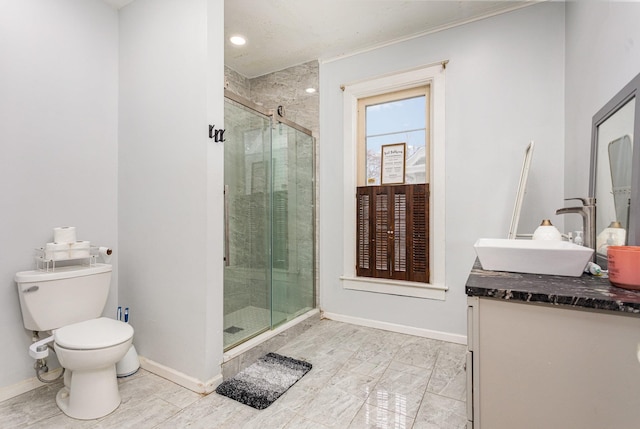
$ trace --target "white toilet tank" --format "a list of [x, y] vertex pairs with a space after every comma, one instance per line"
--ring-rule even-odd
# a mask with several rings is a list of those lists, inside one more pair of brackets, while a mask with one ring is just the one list
[[97, 263], [91, 266], [80, 266], [56, 267], [55, 272], [38, 270], [18, 272], [15, 276], [25, 329], [37, 331], [47, 331], [75, 323], [96, 318], [101, 316], [108, 297], [112, 270], [112, 265]]

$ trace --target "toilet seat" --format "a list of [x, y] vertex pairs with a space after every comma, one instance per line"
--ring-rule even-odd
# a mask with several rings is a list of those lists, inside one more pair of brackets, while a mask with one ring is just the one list
[[129, 340], [133, 337], [134, 331], [132, 327], [128, 324], [105, 317], [97, 318], [65, 326], [54, 331], [54, 340], [57, 345], [64, 348], [76, 350], [92, 350], [110, 347], [120, 344]]

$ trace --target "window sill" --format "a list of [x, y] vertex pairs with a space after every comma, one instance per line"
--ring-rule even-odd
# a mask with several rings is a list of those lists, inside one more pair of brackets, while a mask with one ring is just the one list
[[409, 282], [404, 281], [379, 279], [364, 277], [351, 277], [341, 276], [342, 285], [343, 289], [364, 291], [368, 292], [403, 296], [430, 299], [445, 301], [446, 297], [446, 292], [449, 288], [444, 285]]

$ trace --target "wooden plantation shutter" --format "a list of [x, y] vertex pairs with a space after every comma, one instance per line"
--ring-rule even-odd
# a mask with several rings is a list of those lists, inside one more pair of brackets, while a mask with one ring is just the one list
[[390, 190], [390, 186], [379, 187], [373, 187], [374, 208], [373, 215], [374, 239], [371, 246], [373, 250], [373, 276], [379, 278], [386, 278], [391, 276], [389, 255], [390, 246], [389, 239], [392, 232], [391, 222], [392, 216], [389, 198]]
[[410, 263], [413, 281], [429, 283], [429, 184], [424, 185], [414, 185], [411, 195], [411, 225], [408, 229], [412, 231], [410, 238], [411, 242], [410, 248], [407, 252]]
[[357, 248], [356, 252], [357, 270], [357, 276], [373, 277], [373, 272], [371, 268], [371, 229], [370, 220], [371, 202], [372, 198], [368, 187], [357, 187]]
[[428, 207], [429, 195], [428, 184], [414, 184], [408, 185], [366, 186], [357, 188], [357, 231], [356, 270], [358, 276], [424, 282], [429, 282], [429, 258], [428, 245], [429, 241], [428, 230], [429, 212]]

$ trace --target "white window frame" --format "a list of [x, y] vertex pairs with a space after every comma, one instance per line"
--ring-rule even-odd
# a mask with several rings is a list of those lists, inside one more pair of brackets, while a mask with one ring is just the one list
[[[443, 63], [437, 64], [344, 86], [343, 96], [344, 128], [344, 163], [343, 167], [344, 179], [343, 197], [344, 207], [344, 231], [343, 242], [345, 254], [341, 281], [344, 289], [441, 300], [446, 300], [445, 261], [445, 77]], [[430, 217], [429, 221], [430, 249], [430, 283], [422, 283], [361, 277], [356, 276], [356, 204], [358, 137], [358, 99], [385, 93], [430, 84], [431, 108], [430, 185]]]

